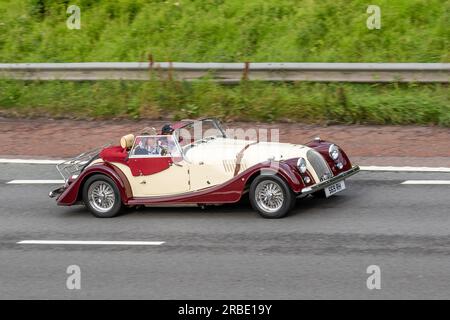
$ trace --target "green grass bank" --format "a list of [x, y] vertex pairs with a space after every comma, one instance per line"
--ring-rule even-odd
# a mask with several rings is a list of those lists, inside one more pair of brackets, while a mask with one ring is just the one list
[[[150, 52], [156, 61], [218, 62], [450, 62], [450, 0], [377, 0], [373, 1], [321, 0], [198, 0], [138, 1], [124, 0], [115, 1], [79, 0], [5, 0], [0, 2], [0, 62], [72, 62], [95, 61], [145, 61]], [[111, 81], [85, 82], [32, 82], [0, 80], [0, 114], [7, 116], [38, 116], [96, 118], [177, 118], [214, 115], [229, 119], [270, 121], [283, 120], [310, 122], [399, 124], [428, 124], [450, 126], [450, 96], [448, 86], [436, 84], [427, 85], [409, 84], [327, 84], [311, 83], [281, 84], [250, 82], [235, 86], [220, 86], [205, 80], [198, 83]], [[81, 30], [69, 30], [66, 25], [67, 7], [73, 3], [81, 8]], [[366, 25], [368, 4], [378, 5], [381, 9], [381, 30], [369, 30]]]

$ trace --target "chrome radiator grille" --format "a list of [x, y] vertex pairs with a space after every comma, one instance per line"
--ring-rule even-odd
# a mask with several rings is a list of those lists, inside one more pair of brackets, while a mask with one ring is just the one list
[[328, 179], [332, 177], [333, 176], [332, 172], [324, 158], [318, 152], [314, 150], [309, 150], [306, 155], [308, 161], [314, 169], [317, 175], [320, 179], [320, 181], [323, 181]]

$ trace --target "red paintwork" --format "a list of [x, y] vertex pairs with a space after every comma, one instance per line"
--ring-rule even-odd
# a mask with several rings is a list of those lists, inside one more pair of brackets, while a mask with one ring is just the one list
[[111, 146], [104, 149], [100, 152], [100, 158], [107, 162], [117, 162], [129, 166], [133, 176], [148, 175], [154, 174], [167, 169], [173, 162], [172, 158], [168, 157], [150, 157], [128, 158], [128, 151], [120, 146]]
[[128, 151], [120, 146], [111, 146], [103, 149], [100, 153], [100, 158], [107, 162], [117, 162], [125, 164], [128, 156]]
[[160, 172], [169, 168], [173, 161], [171, 157], [151, 157], [149, 158], [130, 158], [127, 164], [130, 168], [133, 176], [148, 175], [154, 174]]
[[95, 164], [83, 171], [79, 177], [71, 183], [65, 191], [58, 197], [57, 201], [58, 205], [72, 205], [81, 199], [82, 186], [84, 181], [90, 176], [97, 173], [107, 175], [116, 182], [121, 194], [122, 202], [126, 205], [136, 205], [166, 203], [200, 203], [204, 204], [211, 203], [217, 204], [222, 203], [230, 203], [239, 201], [244, 191], [245, 186], [249, 179], [262, 172], [265, 174], [277, 174], [285, 180], [293, 191], [298, 193], [305, 186], [296, 170], [292, 170], [291, 166], [288, 163], [284, 162], [269, 162], [261, 163], [250, 168], [223, 184], [200, 190], [177, 195], [133, 198], [131, 194], [131, 188], [124, 174], [119, 174], [120, 170], [111, 164], [107, 163]]
[[343, 149], [338, 146], [340, 151], [340, 155], [337, 161], [343, 164], [343, 169], [338, 169], [335, 162], [328, 154], [329, 146], [333, 143], [322, 140], [318, 141], [314, 140], [305, 145], [314, 149], [322, 155], [327, 162], [333, 173], [335, 175], [339, 174], [352, 168], [352, 164]]
[[77, 177], [57, 199], [57, 204], [60, 205], [67, 206], [75, 204], [77, 201], [81, 200], [82, 187], [84, 182], [88, 178], [94, 174], [103, 174], [111, 178], [117, 185], [121, 195], [122, 201], [124, 204], [132, 197], [131, 188], [128, 181], [123, 173], [121, 174], [118, 173], [119, 169], [111, 164], [107, 163], [98, 163], [100, 164], [95, 164], [89, 167], [82, 172], [79, 177]]
[[304, 181], [301, 174], [300, 173], [297, 168], [297, 164], [298, 158], [294, 158], [283, 161], [286, 163], [290, 166], [292, 171], [297, 177], [301, 182], [302, 180], [305, 187], [308, 186], [312, 185], [318, 182], [315, 181], [311, 173], [307, 170], [303, 175], [303, 176], [307, 176], [310, 178], [310, 182], [308, 184], [304, 182]]

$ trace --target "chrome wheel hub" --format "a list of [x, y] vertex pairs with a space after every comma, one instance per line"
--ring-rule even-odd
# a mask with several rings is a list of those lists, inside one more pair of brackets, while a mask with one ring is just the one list
[[113, 208], [115, 201], [115, 196], [113, 188], [107, 182], [101, 181], [94, 181], [90, 186], [88, 190], [88, 195], [91, 206], [95, 209], [100, 212], [107, 212]]
[[282, 206], [284, 202], [284, 195], [281, 186], [277, 183], [273, 181], [264, 181], [258, 184], [256, 188], [255, 196], [256, 198], [256, 202], [260, 208], [267, 212], [275, 212], [279, 210]]

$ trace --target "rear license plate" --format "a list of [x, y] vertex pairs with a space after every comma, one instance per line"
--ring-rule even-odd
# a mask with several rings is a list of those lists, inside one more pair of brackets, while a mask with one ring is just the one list
[[345, 189], [345, 184], [344, 180], [338, 182], [337, 183], [330, 186], [324, 189], [325, 191], [326, 197], [330, 197], [332, 195], [341, 191]]

